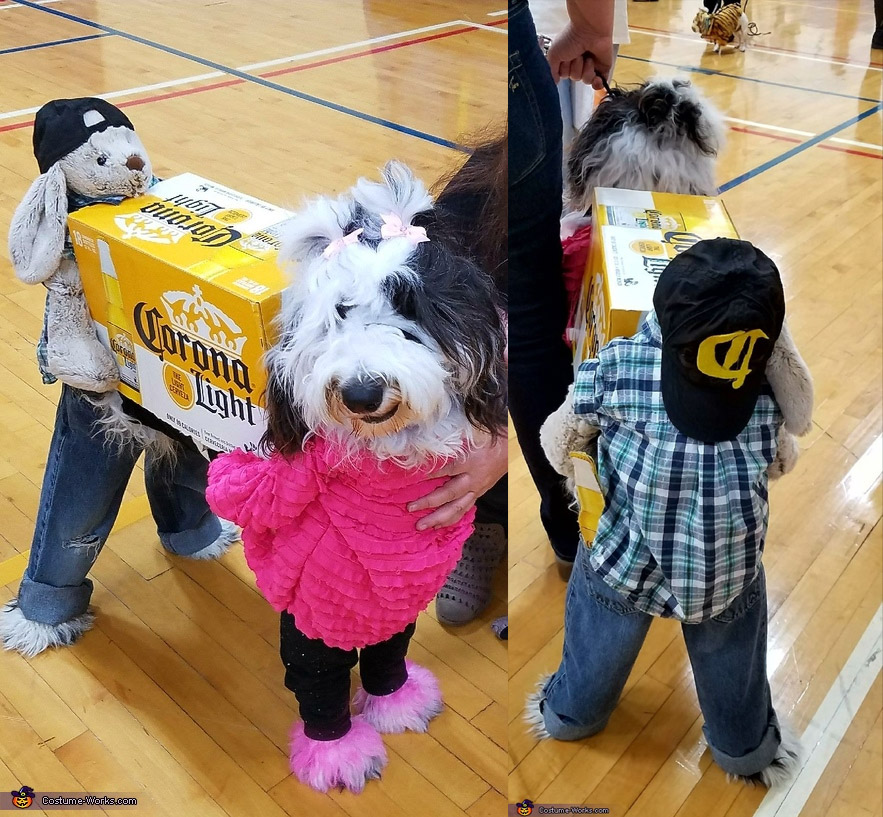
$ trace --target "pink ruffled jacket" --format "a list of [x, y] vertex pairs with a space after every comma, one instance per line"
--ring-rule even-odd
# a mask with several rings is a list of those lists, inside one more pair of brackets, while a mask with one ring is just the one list
[[418, 532], [414, 523], [429, 511], [410, 513], [405, 506], [444, 483], [447, 478], [425, 479], [432, 468], [409, 469], [365, 454], [347, 458], [324, 439], [313, 438], [302, 453], [292, 458], [274, 455], [267, 459], [239, 450], [217, 457], [209, 468], [207, 500], [215, 513], [242, 526], [246, 561], [255, 574], [258, 587], [276, 611], [290, 611], [300, 631], [333, 647], [349, 649], [381, 642], [402, 631], [430, 603], [458, 561], [465, 541], [473, 530], [474, 508], [454, 526]]

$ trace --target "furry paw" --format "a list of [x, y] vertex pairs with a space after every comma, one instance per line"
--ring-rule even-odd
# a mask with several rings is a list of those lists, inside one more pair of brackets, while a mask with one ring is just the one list
[[51, 647], [69, 646], [93, 626], [94, 616], [91, 610], [60, 624], [54, 625], [28, 620], [19, 607], [17, 598], [7, 603], [0, 611], [0, 639], [5, 650], [15, 650], [27, 657], [33, 657]]
[[437, 680], [431, 671], [412, 662], [406, 662], [408, 677], [404, 685], [389, 695], [374, 696], [359, 688], [354, 698], [354, 705], [366, 722], [370, 724], [380, 733], [400, 733], [408, 730], [425, 733], [431, 720], [441, 713], [443, 704]]
[[303, 722], [297, 722], [292, 731], [290, 759], [291, 770], [301, 782], [321, 792], [326, 792], [331, 788], [347, 789], [355, 793], [360, 793], [368, 780], [379, 778], [387, 760], [386, 751], [379, 733], [362, 716], [354, 716], [349, 733], [338, 739], [327, 741], [315, 740], [305, 736]]
[[799, 457], [800, 450], [795, 437], [782, 426], [779, 430], [777, 437], [777, 448], [775, 458], [767, 470], [769, 478], [773, 480], [791, 472], [794, 468]]
[[534, 690], [528, 694], [525, 703], [524, 720], [530, 733], [535, 737], [542, 740], [552, 737], [546, 728], [542, 709], [542, 705], [545, 698], [545, 688], [551, 678], [551, 674], [544, 674], [538, 680]]
[[784, 721], [780, 726], [781, 742], [773, 759], [768, 766], [751, 775], [727, 775], [729, 780], [739, 780], [753, 786], [760, 785], [769, 788], [778, 788], [787, 784], [801, 768], [801, 760], [802, 748], [800, 739]]
[[186, 558], [198, 560], [210, 560], [219, 558], [230, 549], [231, 546], [240, 540], [241, 531], [239, 527], [230, 521], [221, 519], [221, 532], [216, 540], [208, 545], [192, 554], [188, 554]]

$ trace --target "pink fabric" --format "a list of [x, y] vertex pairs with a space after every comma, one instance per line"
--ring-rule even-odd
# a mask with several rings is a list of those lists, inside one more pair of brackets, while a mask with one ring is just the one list
[[573, 327], [578, 305], [581, 288], [588, 259], [591, 241], [592, 225], [588, 224], [562, 240], [562, 271], [567, 294], [569, 311], [567, 327]]
[[425, 479], [438, 466], [409, 469], [363, 454], [348, 458], [324, 439], [312, 439], [300, 455], [290, 459], [275, 455], [267, 459], [239, 450], [218, 457], [209, 467], [208, 502], [215, 513], [242, 526], [246, 560], [255, 574], [258, 587], [276, 611], [289, 610], [301, 631], [332, 646], [347, 649], [378, 643], [405, 629], [430, 602], [460, 558], [463, 544], [473, 530], [474, 508], [456, 524], [437, 530], [417, 531], [415, 522], [430, 511], [408, 513], [406, 505], [443, 484], [447, 478]]

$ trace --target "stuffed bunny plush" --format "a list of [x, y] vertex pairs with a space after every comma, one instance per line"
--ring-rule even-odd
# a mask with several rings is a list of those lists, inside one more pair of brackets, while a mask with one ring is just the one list
[[45, 323], [38, 354], [46, 380], [57, 379], [73, 387], [90, 392], [114, 391], [119, 381], [119, 369], [111, 352], [99, 342], [84, 298], [81, 281], [66, 224], [69, 211], [98, 202], [114, 203], [144, 193], [152, 181], [151, 165], [145, 149], [127, 117], [118, 108], [99, 98], [58, 99], [44, 105], [35, 116], [34, 150], [41, 171], [13, 215], [9, 236], [10, 257], [17, 276], [24, 284], [44, 284], [48, 291]]

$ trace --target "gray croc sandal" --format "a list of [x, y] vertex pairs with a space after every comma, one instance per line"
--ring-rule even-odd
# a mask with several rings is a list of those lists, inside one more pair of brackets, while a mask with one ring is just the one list
[[476, 618], [489, 604], [492, 594], [491, 589], [494, 572], [504, 554], [507, 542], [506, 534], [502, 524], [475, 524], [475, 531], [465, 543], [461, 559], [436, 597], [436, 616], [442, 623], [456, 626], [465, 624]]

